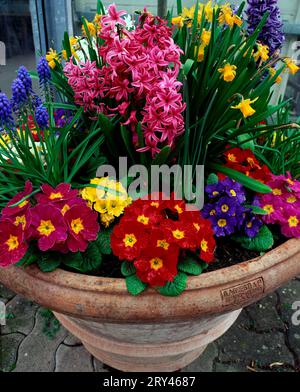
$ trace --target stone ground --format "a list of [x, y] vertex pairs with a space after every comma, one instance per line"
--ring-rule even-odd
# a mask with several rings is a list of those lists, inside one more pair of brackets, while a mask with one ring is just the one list
[[[236, 323], [226, 334], [217, 341], [209, 346], [205, 353], [197, 360], [182, 371], [187, 372], [300, 372], [300, 326], [293, 326], [292, 317], [295, 312], [292, 308], [293, 303], [300, 300], [300, 277], [260, 302], [245, 309]], [[14, 294], [0, 285], [0, 299], [6, 303], [7, 309], [7, 325], [1, 329], [0, 346], [0, 371], [7, 372], [108, 372], [113, 370], [101, 363], [90, 355], [79, 342], [54, 320], [50, 312]]]

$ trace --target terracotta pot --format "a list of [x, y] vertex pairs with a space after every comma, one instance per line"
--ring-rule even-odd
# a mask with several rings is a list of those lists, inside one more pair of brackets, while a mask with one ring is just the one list
[[25, 269], [14, 267], [0, 270], [0, 281], [10, 289], [42, 305], [55, 311], [56, 316], [66, 328], [79, 338], [90, 352], [101, 361], [115, 368], [125, 371], [175, 371], [187, 365], [197, 358], [205, 349], [207, 345], [224, 334], [237, 318], [242, 308], [258, 300], [281, 286], [300, 273], [300, 240], [290, 240], [283, 245], [259, 258], [230, 267], [196, 277], [189, 278], [188, 289], [178, 298], [168, 298], [160, 296], [153, 290], [148, 290], [139, 297], [128, 295], [124, 280], [85, 276], [60, 270], [47, 274], [40, 272], [36, 266]]

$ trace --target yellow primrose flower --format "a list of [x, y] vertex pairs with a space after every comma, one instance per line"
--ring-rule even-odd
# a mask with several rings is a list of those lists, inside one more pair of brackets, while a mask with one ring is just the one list
[[[96, 37], [97, 33], [97, 29], [95, 25], [93, 24], [95, 23], [89, 22], [86, 20], [86, 24], [90, 34], [92, 37]], [[86, 35], [85, 27], [83, 24], [82, 26], [82, 32], [85, 37]]]
[[231, 82], [235, 79], [237, 67], [228, 63], [222, 68], [218, 69], [218, 72], [222, 74], [221, 77], [222, 78], [227, 82]]
[[211, 31], [206, 31], [208, 30], [203, 29], [201, 36], [201, 41], [203, 45], [208, 46], [210, 42], [211, 38]]
[[[272, 78], [276, 75], [277, 71], [275, 68], [271, 67], [270, 66], [269, 70], [271, 78]], [[278, 84], [280, 84], [282, 82], [282, 78], [280, 75], [276, 78], [275, 82]]]
[[300, 66], [299, 68], [296, 64], [296, 61], [291, 58], [287, 58], [284, 60], [287, 66], [288, 67], [291, 74], [294, 75], [300, 70]]
[[233, 109], [237, 109], [241, 111], [245, 119], [246, 118], [252, 116], [256, 112], [251, 106], [251, 104], [256, 102], [259, 98], [258, 96], [255, 100], [247, 99], [245, 101], [244, 97], [241, 102], [238, 105], [230, 107]]
[[197, 60], [198, 62], [202, 62], [204, 60], [205, 50], [205, 45], [201, 44], [203, 45], [200, 45], [200, 47], [195, 47], [195, 56], [197, 56]]
[[172, 19], [172, 24], [177, 26], [178, 28], [182, 28], [184, 25], [184, 20], [182, 16], [178, 16], [173, 18]]
[[269, 47], [267, 45], [259, 44], [258, 42], [257, 47], [257, 52], [253, 54], [254, 59], [256, 62], [261, 58], [262, 61], [264, 62], [268, 60], [269, 58]]
[[50, 68], [55, 69], [56, 65], [55, 59], [58, 63], [60, 61], [59, 58], [59, 56], [56, 50], [53, 50], [52, 47], [46, 55], [46, 59]]
[[125, 201], [123, 200], [108, 200], [107, 203], [107, 213], [115, 217], [119, 217], [123, 214], [124, 210], [126, 207], [127, 206]]
[[107, 228], [108, 227], [114, 222], [115, 218], [114, 216], [107, 214], [104, 214], [100, 215], [100, 220], [103, 226]]

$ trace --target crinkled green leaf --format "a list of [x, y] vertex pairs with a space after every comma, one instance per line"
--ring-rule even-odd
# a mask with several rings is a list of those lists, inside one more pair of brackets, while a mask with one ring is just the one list
[[136, 273], [136, 269], [133, 262], [124, 261], [121, 266], [121, 271], [123, 275], [123, 276], [128, 277], [134, 275]]
[[208, 177], [207, 181], [207, 185], [211, 185], [218, 184], [219, 180], [217, 175], [215, 173], [211, 173]]
[[192, 275], [198, 276], [206, 269], [208, 265], [202, 261], [198, 259], [198, 260], [192, 257], [188, 257], [181, 261], [178, 265], [178, 270], [185, 273]]
[[146, 289], [147, 285], [148, 284], [143, 283], [136, 275], [134, 275], [126, 277], [126, 284], [128, 292], [134, 296], [136, 296], [140, 294]]
[[241, 244], [241, 246], [248, 250], [262, 252], [264, 252], [270, 249], [271, 249], [274, 244], [274, 238], [272, 233], [267, 226], [262, 226], [257, 236], [253, 238], [246, 237], [238, 237], [234, 239]]
[[48, 252], [44, 254], [41, 254], [41, 259], [40, 257], [37, 261], [38, 265], [41, 271], [47, 273], [53, 272], [55, 270], [60, 266], [61, 262], [61, 256], [58, 254], [53, 252]]
[[99, 234], [96, 242], [98, 247], [100, 251], [103, 255], [109, 255], [112, 253], [111, 244], [111, 237], [112, 229], [102, 229]]
[[184, 272], [179, 272], [177, 276], [174, 278], [173, 282], [169, 282], [163, 287], [159, 289], [160, 294], [167, 296], [173, 297], [178, 296], [186, 289], [187, 285], [187, 276]]

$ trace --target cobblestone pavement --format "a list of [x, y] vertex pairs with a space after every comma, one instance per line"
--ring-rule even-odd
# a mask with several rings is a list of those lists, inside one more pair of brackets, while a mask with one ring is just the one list
[[[292, 316], [295, 311], [291, 308], [293, 303], [300, 300], [300, 277], [260, 302], [245, 309], [236, 323], [227, 333], [216, 342], [210, 345], [202, 357], [181, 371], [186, 372], [300, 372], [300, 326], [292, 325]], [[50, 313], [39, 307], [35, 304], [15, 295], [0, 285], [0, 299], [6, 303], [7, 309], [7, 325], [1, 329], [0, 346], [0, 371], [12, 372], [108, 372], [112, 370], [95, 359], [87, 352], [79, 341], [72, 336], [52, 318]]]

